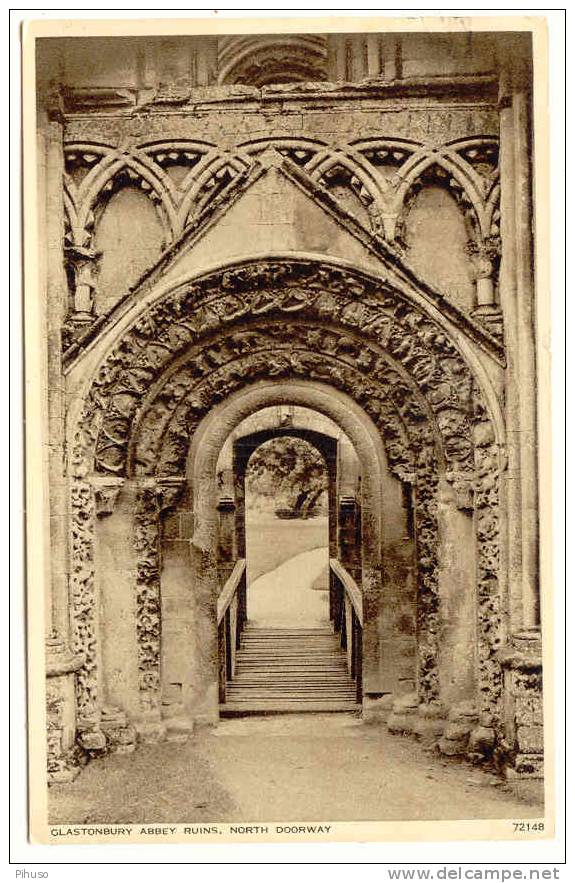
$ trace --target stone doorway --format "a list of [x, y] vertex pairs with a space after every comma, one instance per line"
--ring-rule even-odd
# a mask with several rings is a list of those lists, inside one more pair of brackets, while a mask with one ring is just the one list
[[[408, 714], [441, 715], [465, 702], [478, 702], [483, 718], [500, 726], [501, 668], [496, 657], [502, 636], [493, 626], [493, 609], [499, 609], [499, 423], [489, 416], [494, 397], [488, 383], [486, 396], [469, 364], [412, 295], [359, 271], [309, 259], [283, 259], [279, 262], [258, 261], [181, 283], [148, 309], [146, 322], [131, 325], [86, 394], [80, 432], [69, 437], [75, 471], [71, 488], [73, 624], [86, 659], [76, 679], [78, 729], [93, 738], [110, 706], [122, 710], [144, 738], [219, 719], [222, 693], [233, 671], [237, 642], [246, 623], [245, 521], [232, 458], [228, 483], [218, 481], [218, 458], [240, 423], [268, 407], [303, 406], [333, 421], [351, 443], [359, 461], [361, 481], [351, 493], [342, 482], [330, 511], [330, 616], [345, 637], [349, 668], [357, 674], [358, 700], [366, 717], [395, 719], [396, 707], [404, 727]], [[74, 367], [74, 384], [87, 383], [83, 362]]]
[[[220, 546], [220, 572], [231, 574], [227, 584], [233, 589], [233, 573], [238, 561], [245, 560], [245, 604], [240, 612], [230, 606], [219, 643], [220, 665], [220, 714], [240, 714], [243, 704], [249, 712], [320, 711], [355, 710], [361, 702], [359, 674], [362, 654], [361, 626], [346, 593], [334, 570], [343, 553], [352, 561], [361, 559], [361, 531], [354, 530], [355, 550], [351, 553], [349, 526], [339, 522], [337, 501], [343, 488], [348, 500], [359, 488], [359, 461], [348, 438], [332, 420], [309, 408], [288, 404], [262, 409], [241, 422], [224, 445], [218, 463], [218, 482], [224, 493], [220, 500], [220, 536], [227, 538]], [[356, 603], [361, 606], [361, 589], [356, 587]]]

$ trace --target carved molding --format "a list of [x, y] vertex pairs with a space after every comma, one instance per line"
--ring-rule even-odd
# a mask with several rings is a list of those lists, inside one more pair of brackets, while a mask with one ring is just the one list
[[[462, 505], [469, 507], [473, 491], [478, 543], [479, 690], [486, 708], [497, 709], [501, 686], [501, 667], [495, 655], [500, 645], [498, 493], [500, 454], [489, 419], [466, 363], [441, 328], [399, 294], [352, 271], [303, 261], [281, 262], [263, 261], [218, 273], [174, 293], [152, 308], [127, 333], [99, 370], [85, 403], [72, 460], [78, 488], [83, 489], [83, 477], [94, 468], [103, 476], [121, 476], [127, 468], [127, 445], [136, 443], [138, 468], [148, 474], [180, 476], [192, 430], [210, 409], [236, 389], [261, 378], [306, 377], [341, 388], [354, 398], [380, 428], [392, 468], [403, 478], [415, 479], [415, 519], [419, 563], [418, 586], [419, 686], [423, 702], [438, 697], [437, 654], [440, 610], [437, 555], [437, 478], [445, 466]], [[157, 709], [160, 678], [160, 604], [158, 530], [160, 507], [180, 485], [165, 483], [163, 490], [154, 483], [140, 489], [135, 519], [135, 543], [139, 558], [136, 590], [142, 708]], [[77, 542], [75, 557], [87, 563], [86, 588], [93, 587], [93, 558], [88, 524], [96, 513], [87, 505], [81, 520], [85, 559]], [[92, 627], [93, 609], [77, 589], [83, 619]]]
[[500, 488], [502, 467], [500, 452], [484, 405], [475, 389], [474, 444], [476, 472], [475, 499], [477, 573], [477, 631], [479, 694], [480, 710], [493, 714], [496, 719], [502, 690], [502, 672], [497, 656], [504, 640], [500, 587]]
[[99, 623], [94, 568], [94, 537], [96, 510], [93, 490], [90, 484], [82, 479], [76, 479], [71, 486], [71, 562], [70, 587], [72, 615], [71, 620], [74, 653], [82, 655], [85, 661], [76, 674], [76, 689], [78, 730], [90, 730], [98, 727], [100, 716], [100, 696], [98, 678], [98, 646]]
[[[103, 419], [102, 406], [109, 399], [104, 426], [98, 437], [97, 469], [119, 475], [125, 470], [125, 446], [131, 431], [132, 416], [154, 379], [164, 373], [170, 363], [193, 345], [199, 346], [203, 337], [236, 321], [268, 316], [274, 319], [292, 315], [300, 320], [310, 319], [322, 325], [315, 333], [321, 337], [326, 322], [348, 327], [350, 334], [373, 340], [386, 351], [407, 375], [415, 378], [425, 401], [426, 395], [437, 415], [449, 460], [468, 459], [469, 453], [458, 450], [457, 409], [464, 418], [471, 387], [470, 374], [465, 364], [442, 330], [398, 295], [389, 291], [366, 286], [362, 278], [332, 267], [320, 271], [309, 266], [284, 267], [263, 265], [243, 267], [236, 273], [227, 272], [171, 296], [170, 301], [156, 307], [129, 332], [120, 352], [112, 353], [101, 370], [92, 392], [93, 402], [86, 401], [84, 426]], [[227, 359], [231, 354], [217, 353], [217, 346], [210, 349], [209, 359]], [[218, 283], [227, 293], [209, 296]], [[366, 350], [366, 359], [375, 357]]]
[[141, 487], [138, 491], [134, 515], [134, 545], [137, 556], [136, 591], [136, 631], [138, 654], [140, 706], [143, 712], [156, 712], [160, 706], [160, 643], [161, 621], [160, 568], [159, 532], [159, 505], [157, 489], [153, 487]]
[[[469, 222], [472, 239], [470, 255], [478, 269], [478, 305], [488, 303], [487, 287], [496, 287], [500, 248], [493, 247], [499, 240], [498, 150], [494, 139], [465, 139], [461, 148], [456, 142], [438, 147], [414, 142], [408, 145], [389, 139], [370, 139], [369, 148], [359, 144], [338, 145], [338, 149], [311, 147], [307, 138], [298, 148], [298, 139], [273, 139], [246, 143], [230, 152], [204, 142], [176, 140], [130, 147], [81, 142], [68, 143], [65, 150], [67, 172], [64, 183], [67, 252], [74, 308], [65, 328], [65, 345], [71, 344], [94, 318], [93, 312], [97, 254], [94, 250], [94, 235], [100, 214], [113, 193], [125, 186], [136, 186], [151, 199], [160, 215], [164, 231], [164, 247], [168, 249], [201, 220], [204, 228], [217, 203], [233, 201], [233, 189], [264, 164], [269, 153], [277, 151], [311, 188], [311, 198], [316, 198], [317, 182], [329, 190], [335, 183], [342, 186], [357, 198], [360, 211], [355, 219], [372, 240], [402, 245], [405, 219], [415, 196], [427, 182], [439, 183], [451, 192]], [[397, 174], [382, 182], [377, 165], [397, 165]], [[171, 177], [170, 168], [184, 169], [184, 177]], [[498, 331], [497, 326], [485, 326], [487, 331]]]

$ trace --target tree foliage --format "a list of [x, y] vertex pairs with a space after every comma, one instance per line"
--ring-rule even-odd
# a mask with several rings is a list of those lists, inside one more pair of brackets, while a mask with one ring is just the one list
[[250, 459], [246, 475], [246, 486], [248, 493], [256, 497], [275, 501], [277, 509], [283, 509], [295, 516], [304, 517], [316, 513], [327, 487], [327, 473], [324, 459], [317, 449], [304, 440], [287, 436], [274, 439], [264, 443], [256, 450]]

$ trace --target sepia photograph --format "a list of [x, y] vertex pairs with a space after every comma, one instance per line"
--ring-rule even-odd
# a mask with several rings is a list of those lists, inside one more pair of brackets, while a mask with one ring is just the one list
[[546, 558], [549, 382], [541, 348], [547, 332], [546, 109], [547, 43], [544, 17], [473, 17], [225, 20], [28, 21], [23, 30], [27, 429], [27, 499], [30, 827], [36, 843], [182, 842], [546, 838], [553, 834], [554, 801], [547, 660], [552, 587]]

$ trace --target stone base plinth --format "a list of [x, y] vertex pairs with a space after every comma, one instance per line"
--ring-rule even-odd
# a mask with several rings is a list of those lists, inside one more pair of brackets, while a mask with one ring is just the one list
[[393, 697], [391, 693], [380, 695], [365, 695], [363, 698], [363, 719], [364, 723], [378, 723], [387, 724], [389, 718], [392, 712], [392, 707]]

